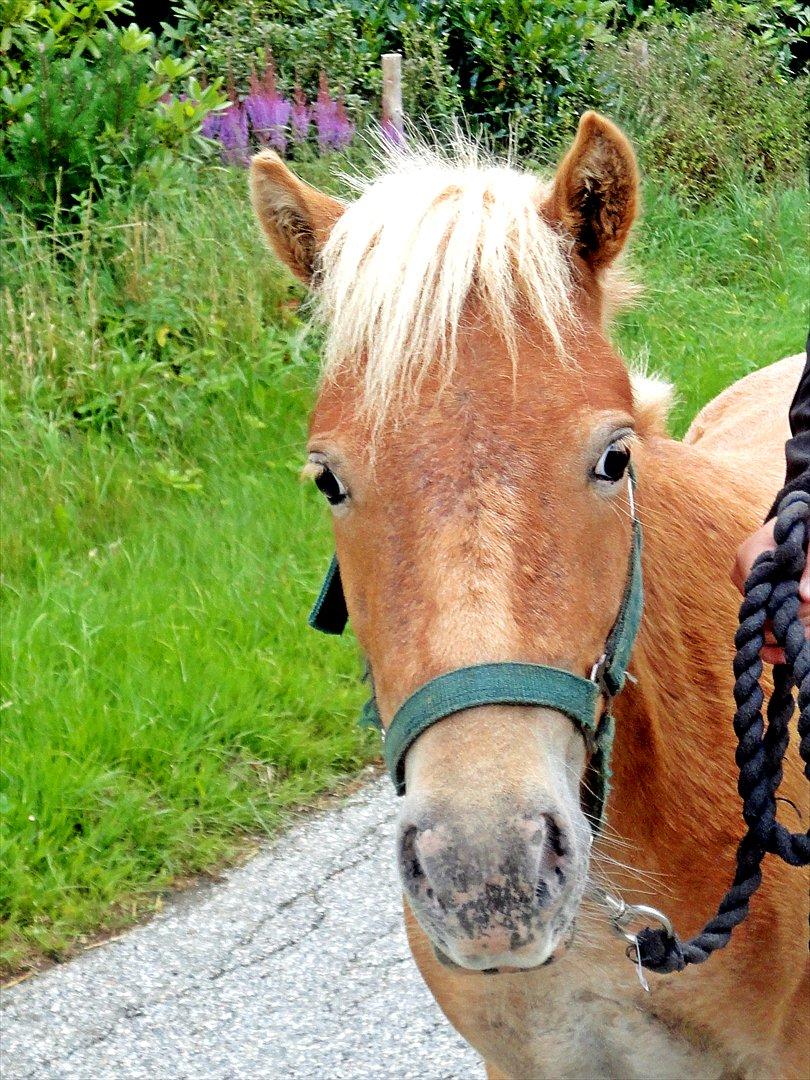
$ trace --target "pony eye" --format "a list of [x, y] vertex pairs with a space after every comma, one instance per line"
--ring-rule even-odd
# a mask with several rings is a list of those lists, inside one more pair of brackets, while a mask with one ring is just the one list
[[315, 477], [315, 483], [319, 490], [323, 493], [330, 505], [336, 506], [342, 503], [348, 497], [348, 491], [336, 475], [327, 467], [327, 466], [322, 465], [321, 470]]
[[614, 483], [619, 481], [624, 477], [630, 461], [630, 452], [626, 445], [620, 442], [614, 442], [603, 453], [594, 469], [594, 478]]

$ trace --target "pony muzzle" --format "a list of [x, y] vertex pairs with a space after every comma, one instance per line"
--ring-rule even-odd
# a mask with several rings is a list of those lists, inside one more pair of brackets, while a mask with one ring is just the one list
[[414, 915], [442, 959], [471, 970], [534, 968], [544, 963], [567, 939], [584, 890], [590, 846], [590, 829], [578, 803], [579, 778], [584, 764], [583, 739], [567, 718], [550, 710], [504, 707], [476, 710], [448, 720], [424, 733], [409, 751], [407, 766], [408, 780], [399, 823], [397, 853], [401, 884]]

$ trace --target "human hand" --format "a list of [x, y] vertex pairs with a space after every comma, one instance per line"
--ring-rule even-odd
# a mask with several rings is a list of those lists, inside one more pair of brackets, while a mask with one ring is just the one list
[[[742, 543], [738, 549], [730, 577], [742, 595], [745, 582], [757, 557], [764, 552], [773, 550], [775, 546], [774, 533], [775, 519], [771, 519]], [[810, 559], [807, 560], [799, 586], [799, 617], [804, 625], [806, 638], [810, 639]], [[761, 652], [763, 661], [770, 664], [784, 663], [785, 659], [783, 650], [777, 646], [769, 622], [765, 629], [765, 644]]]

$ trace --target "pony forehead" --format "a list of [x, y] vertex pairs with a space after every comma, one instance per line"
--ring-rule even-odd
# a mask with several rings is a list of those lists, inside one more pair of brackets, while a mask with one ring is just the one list
[[387, 153], [375, 178], [354, 183], [360, 194], [339, 219], [322, 252], [317, 305], [326, 324], [325, 377], [349, 371], [360, 375], [365, 409], [378, 420], [394, 404], [411, 400], [429, 370], [438, 374], [440, 384], [447, 382], [456, 367], [458, 335], [471, 297], [475, 297], [477, 323], [488, 319], [516, 368], [518, 349], [518, 325], [529, 320], [545, 328], [556, 354], [565, 355], [566, 341], [578, 324], [572, 304], [571, 240], [547, 223], [540, 210], [549, 193], [549, 185], [536, 176], [486, 158], [478, 148], [458, 141], [451, 157], [421, 148]]

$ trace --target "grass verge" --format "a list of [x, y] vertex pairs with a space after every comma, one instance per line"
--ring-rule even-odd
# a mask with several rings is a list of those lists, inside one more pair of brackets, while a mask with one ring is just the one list
[[[35, 233], [18, 219], [7, 222], [3, 270], [2, 699], [2, 963], [7, 971], [66, 954], [86, 932], [115, 928], [138, 916], [170, 882], [232, 857], [244, 833], [272, 830], [289, 807], [305, 802], [369, 759], [377, 748], [353, 724], [363, 693], [352, 647], [308, 632], [304, 618], [329, 554], [328, 522], [315, 495], [297, 479], [317, 364], [315, 344], [306, 342], [296, 309], [301, 295], [273, 268], [250, 219], [242, 182], [215, 171], [133, 219], [103, 212], [68, 234]], [[798, 299], [807, 295], [803, 191], [740, 191], [724, 202], [689, 215], [666, 191], [650, 192], [633, 256], [647, 295], [616, 327], [622, 349], [673, 378], [681, 395], [674, 426], [681, 432], [696, 408], [739, 375], [801, 348], [807, 317]]]

